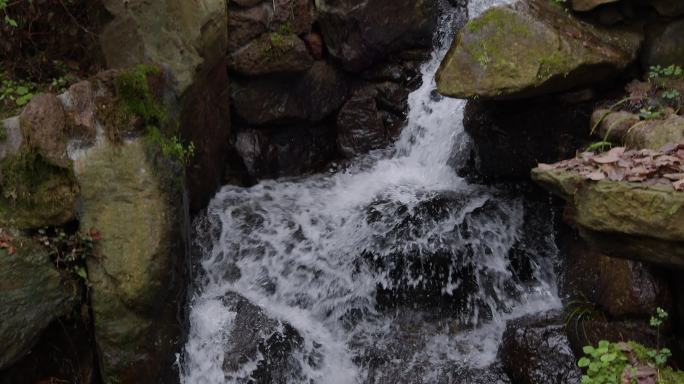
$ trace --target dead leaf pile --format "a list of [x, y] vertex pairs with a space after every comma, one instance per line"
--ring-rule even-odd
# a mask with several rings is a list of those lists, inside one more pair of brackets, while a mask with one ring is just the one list
[[561, 170], [574, 171], [589, 180], [598, 181], [603, 180], [637, 182], [642, 182], [649, 185], [662, 184], [670, 184], [678, 191], [684, 191], [684, 139], [677, 144], [669, 144], [656, 151], [647, 149], [637, 150], [628, 150], [624, 147], [617, 147], [603, 153], [598, 154], [591, 152], [580, 153], [575, 158], [552, 164], [539, 164], [540, 170]]

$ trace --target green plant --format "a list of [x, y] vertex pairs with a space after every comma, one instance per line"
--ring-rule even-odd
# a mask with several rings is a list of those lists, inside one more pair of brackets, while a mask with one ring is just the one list
[[160, 148], [164, 156], [174, 159], [184, 165], [188, 163], [195, 153], [195, 148], [194, 143], [184, 144], [178, 136], [173, 136], [169, 138], [163, 135], [160, 130], [155, 127], [148, 127], [148, 138]]
[[650, 107], [640, 109], [639, 114], [639, 118], [642, 120], [654, 120], [663, 118], [665, 114], [661, 109], [657, 107], [652, 106]]
[[14, 28], [18, 26], [18, 25], [17, 21], [9, 16], [6, 11], [9, 5], [7, 0], [0, 0], [0, 11], [4, 13], [4, 17], [3, 19], [5, 23], [6, 24]]
[[636, 383], [636, 372], [643, 367], [655, 369], [657, 384], [670, 384], [681, 383], [684, 378], [684, 373], [675, 371], [665, 365], [672, 354], [668, 348], [660, 348], [660, 328], [668, 316], [667, 312], [661, 308], [657, 308], [656, 314], [651, 318], [650, 325], [657, 330], [657, 344], [654, 350], [632, 341], [614, 343], [604, 340], [600, 341], [597, 346], [587, 346], [583, 347], [584, 356], [578, 360], [578, 366], [586, 371], [582, 378], [582, 384], [613, 384]]
[[47, 250], [52, 260], [59, 269], [65, 270], [82, 279], [87, 281], [88, 277], [85, 265], [85, 261], [88, 257], [92, 256], [95, 242], [100, 240], [101, 237], [98, 231], [91, 229], [86, 235], [80, 232], [68, 233], [62, 228], [44, 228], [38, 230], [37, 239]]
[[15, 81], [8, 78], [6, 73], [2, 72], [0, 75], [0, 102], [10, 102], [17, 107], [22, 107], [28, 103], [33, 98], [35, 90], [35, 86], [33, 83], [20, 81]]
[[599, 141], [591, 143], [584, 151], [587, 152], [603, 152], [607, 150], [612, 148], [613, 144], [611, 142], [603, 140], [604, 141]]
[[659, 65], [649, 67], [649, 79], [664, 78], [679, 78], [684, 77], [684, 70], [679, 66], [674, 64], [666, 67], [662, 67]]

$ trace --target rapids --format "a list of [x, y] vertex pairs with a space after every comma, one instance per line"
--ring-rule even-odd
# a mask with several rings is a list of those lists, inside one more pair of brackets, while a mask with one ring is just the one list
[[[409, 120], [393, 147], [358, 157], [344, 169], [301, 178], [264, 181], [250, 188], [224, 186], [195, 225], [195, 252], [200, 255], [189, 310], [190, 330], [179, 362], [183, 384], [244, 383], [267, 361], [262, 351], [240, 363], [238, 369], [226, 369], [226, 350], [231, 342], [237, 316], [235, 308], [227, 304], [226, 296], [235, 293], [261, 308], [266, 316], [294, 328], [301, 338], [294, 350], [287, 352], [278, 383], [457, 383], [461, 372], [485, 368], [495, 362], [498, 345], [507, 319], [559, 306], [555, 285], [554, 264], [557, 253], [547, 212], [537, 212], [518, 195], [494, 188], [470, 183], [456, 173], [471, 145], [462, 125], [465, 101], [441, 97], [435, 91], [434, 75], [453, 36], [457, 17], [444, 11], [432, 56], [422, 67], [423, 85], [409, 96]], [[471, 17], [500, 1], [479, 0], [468, 5]]]

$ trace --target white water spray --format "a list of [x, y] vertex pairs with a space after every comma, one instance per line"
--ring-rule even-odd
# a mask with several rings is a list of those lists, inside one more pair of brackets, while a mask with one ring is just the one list
[[[264, 355], [243, 363], [238, 371], [225, 371], [224, 357], [228, 335], [235, 325], [236, 313], [227, 307], [223, 298], [230, 292], [237, 293], [262, 309], [267, 316], [294, 327], [304, 340], [294, 355], [298, 368], [286, 382], [297, 383], [391, 383], [397, 376], [406, 382], [429, 383], [453, 374], [455, 368], [478, 368], [493, 362], [506, 319], [558, 306], [550, 276], [548, 255], [531, 255], [532, 277], [527, 284], [518, 280], [510, 265], [510, 250], [521, 241], [524, 211], [521, 199], [508, 197], [491, 188], [466, 183], [448, 163], [455, 151], [465, 151], [469, 143], [462, 126], [464, 101], [435, 96], [434, 75], [449, 44], [450, 20], [443, 20], [439, 46], [422, 69], [423, 85], [410, 95], [408, 123], [394, 147], [357, 158], [349, 169], [339, 173], [318, 175], [291, 181], [265, 181], [251, 188], [225, 187], [215, 196], [197, 230], [203, 252], [200, 277], [190, 313], [191, 326], [181, 365], [183, 384], [247, 383]], [[471, 2], [470, 13], [477, 13], [495, 1]], [[553, 240], [545, 239], [549, 254], [553, 254]]]

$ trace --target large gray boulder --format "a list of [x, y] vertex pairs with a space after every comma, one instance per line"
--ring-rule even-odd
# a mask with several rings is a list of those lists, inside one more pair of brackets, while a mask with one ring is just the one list
[[471, 21], [460, 31], [436, 76], [438, 91], [445, 95], [460, 98], [476, 98], [503, 99], [520, 98], [563, 91], [606, 80], [616, 76], [635, 59], [643, 38], [640, 33], [615, 28], [611, 29], [600, 28], [580, 21], [562, 7], [547, 0], [525, 0], [506, 6], [492, 8]]

